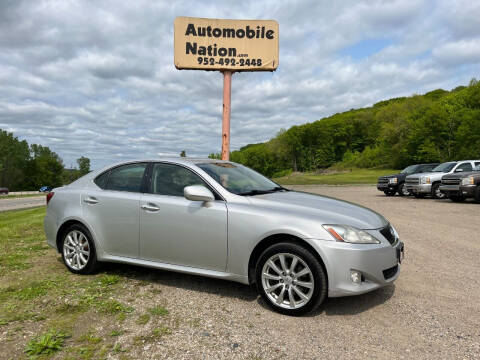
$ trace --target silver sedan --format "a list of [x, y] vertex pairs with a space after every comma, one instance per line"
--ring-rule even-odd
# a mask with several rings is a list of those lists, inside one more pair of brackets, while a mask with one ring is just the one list
[[47, 195], [47, 213], [44, 224], [48, 244], [60, 252], [67, 268], [74, 273], [85, 274], [94, 272], [100, 262], [124, 263], [231, 280], [246, 284], [254, 284], [262, 298], [276, 311], [291, 315], [298, 315], [316, 309], [326, 298], [359, 294], [371, 291], [391, 283], [399, 276], [403, 245], [392, 225], [381, 215], [361, 206], [327, 197], [287, 190], [258, 173], [237, 163], [208, 159], [185, 159], [181, 158], [126, 162], [90, 173], [69, 185], [55, 189]]

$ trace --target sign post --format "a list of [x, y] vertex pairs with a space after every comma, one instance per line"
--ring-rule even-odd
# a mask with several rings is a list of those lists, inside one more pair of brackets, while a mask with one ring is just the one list
[[176, 17], [174, 24], [174, 63], [177, 69], [205, 70], [210, 71], [221, 71], [223, 75], [223, 108], [222, 131], [222, 160], [229, 160], [230, 144], [231, 84], [231, 80], [233, 72], [256, 71], [276, 71], [279, 61], [279, 27], [277, 22], [272, 20], [232, 20], [180, 17]]
[[226, 70], [222, 72], [224, 77], [223, 82], [223, 107], [222, 130], [222, 146], [221, 159], [229, 161], [230, 147], [230, 123], [231, 101], [231, 80], [233, 72]]

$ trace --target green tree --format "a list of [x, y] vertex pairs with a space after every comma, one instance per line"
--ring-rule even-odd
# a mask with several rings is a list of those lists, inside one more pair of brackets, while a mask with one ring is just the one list
[[184, 150], [182, 150], [180, 154], [180, 157], [186, 157], [186, 151]]
[[86, 157], [82, 156], [76, 160], [77, 163], [79, 168], [79, 172], [80, 176], [86, 175], [86, 174], [90, 172], [90, 159]]

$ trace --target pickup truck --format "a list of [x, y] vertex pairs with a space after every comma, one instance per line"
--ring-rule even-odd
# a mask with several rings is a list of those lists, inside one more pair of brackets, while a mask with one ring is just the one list
[[438, 163], [432, 163], [430, 164], [421, 164], [411, 165], [404, 169], [398, 174], [388, 175], [379, 177], [377, 183], [377, 189], [384, 192], [388, 196], [393, 196], [397, 191], [400, 196], [406, 196], [410, 195], [409, 191], [405, 188], [405, 179], [408, 175], [430, 171], [438, 165]]
[[455, 174], [451, 174], [443, 176], [441, 182], [440, 191], [446, 195], [450, 199], [455, 202], [461, 202], [468, 198], [474, 198], [475, 202], [480, 203], [480, 162], [475, 162], [476, 167], [474, 168], [472, 172], [463, 172]]
[[444, 175], [465, 172], [471, 172], [476, 165], [474, 164], [480, 160], [465, 160], [461, 161], [455, 161], [443, 163], [434, 168], [431, 172], [419, 174], [408, 175], [405, 182], [408, 191], [410, 191], [417, 198], [422, 198], [430, 194], [432, 198], [439, 199], [446, 198], [446, 194], [440, 191], [441, 180]]

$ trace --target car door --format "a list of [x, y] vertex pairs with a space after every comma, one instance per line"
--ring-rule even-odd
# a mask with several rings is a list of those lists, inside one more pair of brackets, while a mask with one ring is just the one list
[[186, 200], [183, 194], [183, 190], [186, 186], [195, 185], [202, 185], [209, 187], [207, 183], [191, 170], [180, 165], [165, 163], [154, 163], [151, 170], [149, 193], [143, 194], [141, 200], [140, 227], [140, 255], [142, 259], [180, 265], [189, 266], [212, 270], [225, 271], [227, 259], [227, 210], [226, 203], [220, 199], [208, 202]]
[[148, 163], [132, 163], [116, 167], [102, 174], [94, 180], [100, 188], [86, 188], [82, 194], [82, 203], [83, 215], [87, 222], [92, 228], [103, 250], [109, 254], [124, 257], [138, 258], [139, 252], [139, 214], [141, 191], [145, 173]]

